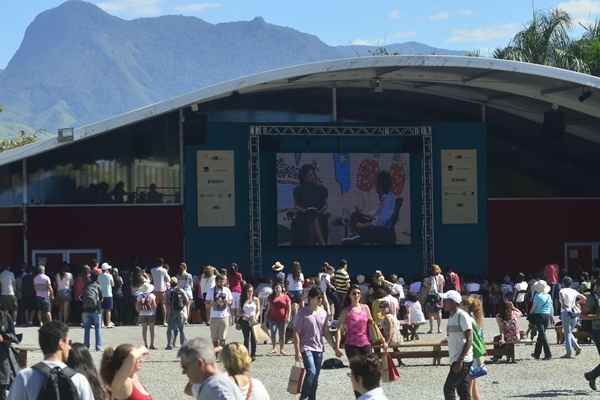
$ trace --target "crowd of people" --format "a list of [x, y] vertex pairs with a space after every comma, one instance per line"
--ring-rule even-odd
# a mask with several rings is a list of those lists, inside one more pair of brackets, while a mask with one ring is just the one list
[[[583, 273], [574, 279], [555, 265], [548, 265], [538, 274], [528, 277], [523, 274], [505, 277], [498, 283], [464, 277], [451, 270], [444, 275], [440, 266], [434, 264], [427, 276], [409, 281], [394, 274], [386, 276], [379, 270], [369, 277], [360, 274], [351, 277], [347, 260], [341, 260], [337, 268], [325, 262], [317, 276], [305, 276], [299, 261], [293, 261], [288, 271], [281, 262], [273, 263], [272, 276], [253, 282], [246, 280], [235, 263], [223, 270], [206, 265], [199, 276], [192, 276], [183, 262], [174, 270], [160, 258], [150, 270], [137, 267], [129, 274], [121, 274], [107, 262], [83, 266], [73, 274], [65, 264], [53, 278], [46, 275], [44, 266], [38, 266], [35, 274], [26, 269], [17, 275], [6, 267], [0, 274], [0, 327], [3, 331], [0, 352], [20, 340], [15, 333], [15, 321], [25, 325], [40, 323], [39, 343], [46, 360], [0, 381], [11, 399], [34, 399], [50, 383], [70, 378], [78, 399], [151, 399], [138, 376], [143, 357], [157, 346], [155, 324], [167, 326], [166, 351], [177, 347], [182, 369], [189, 379], [185, 392], [199, 399], [269, 399], [269, 394], [260, 381], [251, 377], [250, 368], [256, 357], [257, 336], [269, 332], [273, 355], [286, 355], [285, 345], [292, 342], [295, 361], [303, 366], [304, 374], [299, 391], [301, 399], [316, 399], [326, 341], [338, 358], [345, 356], [349, 360], [352, 384], [358, 399], [386, 399], [379, 383], [382, 375], [395, 366], [392, 360], [384, 369], [382, 360], [393, 355], [399, 366], [403, 365], [399, 348], [403, 341], [419, 340], [419, 335], [441, 333], [441, 319], [447, 318], [446, 338], [443, 343], [449, 349], [450, 369], [443, 390], [445, 398], [480, 399], [477, 379], [487, 373], [486, 363], [500, 362], [504, 358], [515, 363], [514, 346], [522, 340], [536, 339], [532, 358], [552, 358], [546, 332], [559, 315], [565, 338], [565, 359], [578, 356], [583, 349], [573, 334], [574, 330], [588, 331], [600, 352], [600, 303], [600, 277]], [[102, 329], [133, 322], [142, 327], [140, 346], [125, 344], [112, 348], [102, 346]], [[494, 338], [494, 356], [487, 360], [482, 320], [487, 316], [496, 318], [499, 333]], [[185, 329], [190, 323], [204, 323], [210, 326], [210, 340], [199, 338], [187, 340]], [[68, 338], [69, 324], [80, 324], [84, 327], [84, 344], [72, 344]], [[103, 352], [99, 373], [90, 357], [92, 327], [95, 333], [94, 350]], [[595, 391], [599, 366], [584, 375], [590, 386]], [[228, 342], [231, 328], [242, 331], [244, 343]], [[518, 321], [527, 317], [529, 329], [521, 332]], [[216, 360], [221, 360], [226, 373], [221, 373]]]

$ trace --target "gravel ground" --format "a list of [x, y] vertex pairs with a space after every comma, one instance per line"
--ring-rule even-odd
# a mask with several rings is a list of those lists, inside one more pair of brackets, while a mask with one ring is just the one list
[[[600, 359], [594, 345], [585, 345], [582, 353], [577, 359], [567, 360], [558, 358], [564, 354], [564, 346], [552, 345], [553, 361], [533, 361], [530, 356], [533, 350], [532, 345], [519, 345], [517, 349], [517, 364], [505, 364], [489, 365], [489, 375], [478, 380], [483, 399], [531, 398], [578, 399], [600, 398], [600, 393], [596, 394], [590, 389], [582, 376], [584, 372], [594, 367]], [[442, 388], [449, 367], [442, 361], [442, 366], [433, 367], [429, 359], [406, 360], [407, 366], [399, 368], [400, 381], [382, 385], [389, 399], [443, 399]], [[186, 381], [177, 362], [175, 351], [155, 350], [145, 361], [140, 377], [155, 399], [189, 399], [182, 391]], [[294, 357], [269, 356], [271, 346], [259, 345], [257, 359], [252, 368], [253, 375], [264, 383], [272, 398], [278, 400], [297, 398], [286, 392], [288, 373]], [[347, 369], [335, 370], [325, 370], [321, 373], [318, 397], [323, 399], [354, 399]], [[114, 346], [121, 343], [141, 343], [141, 327], [118, 327], [102, 331], [104, 346]], [[37, 347], [37, 330], [33, 328], [18, 328], [18, 332], [24, 333], [24, 345]], [[209, 337], [208, 327], [201, 325], [186, 326], [186, 336], [191, 337]], [[157, 326], [157, 347], [162, 350], [166, 343], [166, 328]], [[494, 320], [486, 319], [485, 328], [489, 338], [498, 331]], [[83, 328], [71, 328], [70, 336], [73, 341], [83, 341]], [[230, 330], [230, 341], [242, 341], [241, 331]], [[29, 366], [41, 359], [41, 353], [37, 351], [29, 355]], [[421, 334], [421, 341], [441, 339], [442, 335]], [[556, 343], [554, 331], [548, 331], [550, 343]], [[325, 358], [334, 357], [333, 352], [329, 348]], [[101, 353], [92, 353], [99, 364]], [[288, 353], [293, 353], [292, 346], [287, 344]], [[525, 330], [526, 321], [521, 321]]]

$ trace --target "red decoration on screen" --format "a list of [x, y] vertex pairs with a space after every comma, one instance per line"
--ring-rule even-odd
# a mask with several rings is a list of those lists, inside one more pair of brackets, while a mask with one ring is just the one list
[[392, 191], [396, 196], [400, 196], [404, 189], [407, 177], [406, 176], [406, 172], [403, 165], [395, 163], [390, 167], [390, 172], [392, 179], [393, 184]]
[[375, 187], [378, 173], [379, 173], [379, 161], [371, 159], [366, 159], [360, 162], [357, 174], [357, 188], [364, 192], [369, 192]]

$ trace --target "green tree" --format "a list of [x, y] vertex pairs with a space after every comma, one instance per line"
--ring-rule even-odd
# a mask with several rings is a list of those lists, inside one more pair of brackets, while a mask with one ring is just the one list
[[551, 66], [588, 73], [590, 69], [588, 65], [582, 58], [578, 57], [578, 50], [577, 43], [570, 38], [569, 33], [572, 27], [572, 20], [568, 13], [557, 9], [547, 12], [536, 12], [532, 20], [524, 29], [516, 34], [510, 42], [507, 47], [496, 49], [494, 53], [495, 58], [520, 61]]
[[576, 48], [577, 56], [581, 58], [588, 65], [589, 71], [592, 75], [600, 76], [600, 20], [595, 21], [597, 22], [587, 25], [582, 25], [585, 31], [581, 38], [576, 43]]

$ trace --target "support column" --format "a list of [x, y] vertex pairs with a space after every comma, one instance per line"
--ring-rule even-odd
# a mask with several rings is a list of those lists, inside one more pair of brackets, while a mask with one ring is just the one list
[[23, 240], [23, 262], [27, 264], [29, 263], [28, 235], [28, 220], [27, 216], [28, 194], [27, 158], [22, 160], [22, 170], [23, 192], [22, 218]]
[[486, 123], [487, 121], [487, 108], [486, 104], [481, 103], [481, 121], [482, 123]]
[[337, 88], [333, 87], [335, 88], [332, 88], [332, 112], [331, 119], [332, 117], [332, 122], [337, 122]]

